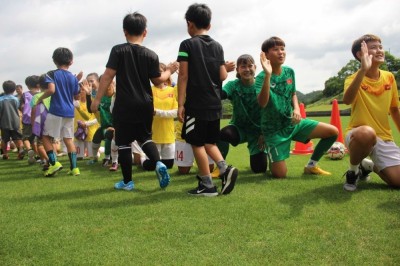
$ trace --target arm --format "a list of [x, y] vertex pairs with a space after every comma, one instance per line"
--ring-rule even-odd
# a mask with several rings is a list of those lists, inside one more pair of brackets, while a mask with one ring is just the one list
[[159, 84], [163, 83], [168, 80], [169, 77], [178, 70], [179, 64], [179, 63], [175, 61], [167, 65], [166, 70], [166, 71], [161, 72], [161, 76], [156, 78], [152, 78], [151, 81], [154, 84]]
[[92, 112], [96, 112], [98, 109], [99, 104], [102, 97], [103, 97], [111, 83], [114, 78], [116, 74], [116, 70], [110, 68], [106, 68], [106, 69], [100, 81], [99, 87], [96, 96], [96, 98], [92, 101], [91, 108], [90, 108]]
[[391, 107], [390, 110], [390, 112], [392, 119], [394, 122], [396, 126], [398, 131], [400, 132], [400, 112], [398, 107]]
[[54, 83], [50, 83], [49, 82], [48, 87], [44, 92], [43, 95], [41, 95], [36, 104], [40, 103], [41, 102], [45, 99], [49, 97], [55, 93], [55, 85]]
[[301, 116], [300, 109], [297, 96], [296, 93], [293, 93], [292, 100], [293, 109], [292, 120], [293, 124], [298, 124], [302, 118]]
[[164, 110], [157, 109], [153, 110], [155, 111], [155, 116], [157, 116], [163, 118], [176, 118], [177, 116], [177, 109], [169, 110]]
[[261, 107], [263, 108], [267, 105], [269, 101], [270, 91], [270, 79], [272, 72], [272, 67], [269, 60], [266, 57], [264, 52], [261, 52], [260, 58], [261, 64], [265, 73], [265, 76], [261, 91], [260, 92], [257, 97], [258, 102]]
[[188, 62], [184, 61], [181, 61], [179, 65], [178, 86], [178, 118], [180, 122], [183, 122], [185, 113], [184, 106], [186, 96], [186, 92], [188, 77]]
[[369, 55], [367, 46], [365, 42], [362, 42], [361, 45], [360, 58], [361, 62], [361, 66], [356, 75], [354, 79], [344, 93], [343, 98], [343, 102], [348, 105], [352, 103], [355, 99], [358, 91], [360, 87], [362, 81], [367, 72], [371, 67], [372, 61], [372, 55]]

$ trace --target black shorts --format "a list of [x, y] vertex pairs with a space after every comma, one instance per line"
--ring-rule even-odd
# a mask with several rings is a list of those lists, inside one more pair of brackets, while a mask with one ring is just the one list
[[135, 140], [140, 143], [144, 143], [146, 141], [151, 139], [152, 135], [152, 121], [149, 123], [129, 123], [131, 124], [125, 123], [114, 123], [115, 135], [115, 142], [117, 146], [129, 145]]
[[182, 129], [182, 138], [188, 143], [195, 146], [203, 146], [206, 144], [214, 144], [218, 142], [220, 138], [220, 119], [209, 121], [203, 120], [193, 117], [186, 116]]
[[1, 135], [2, 141], [9, 142], [7, 141], [14, 140], [22, 140], [22, 133], [18, 130], [1, 129]]

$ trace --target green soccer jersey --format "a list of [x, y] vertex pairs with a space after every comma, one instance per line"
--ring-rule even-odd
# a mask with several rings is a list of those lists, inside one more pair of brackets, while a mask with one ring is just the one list
[[[262, 108], [261, 113], [261, 129], [264, 136], [269, 136], [285, 128], [293, 126], [292, 123], [292, 116], [293, 110], [292, 99], [293, 95], [296, 91], [295, 82], [295, 75], [293, 69], [282, 65], [282, 72], [279, 76], [272, 74], [270, 81], [270, 96], [269, 101], [265, 108]], [[256, 76], [256, 83], [257, 95], [261, 90], [265, 76], [265, 72], [263, 71]]]
[[105, 129], [109, 127], [112, 127], [113, 125], [112, 121], [113, 121], [111, 112], [110, 111], [111, 101], [112, 97], [104, 96], [101, 99], [99, 107], [100, 117], [100, 122], [101, 128]]
[[230, 124], [233, 124], [247, 132], [251, 132], [255, 133], [260, 132], [260, 121], [261, 117], [260, 112], [261, 109], [257, 101], [257, 94], [255, 84], [248, 86], [246, 86], [238, 79], [231, 81], [224, 85], [223, 89], [227, 94], [227, 98], [231, 101], [233, 108], [233, 114], [231, 119]]

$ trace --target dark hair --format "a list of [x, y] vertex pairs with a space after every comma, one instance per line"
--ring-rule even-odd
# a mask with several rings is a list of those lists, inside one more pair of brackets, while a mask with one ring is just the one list
[[90, 76], [94, 76], [98, 82], [99, 80], [99, 76], [96, 72], [92, 72], [92, 73], [87, 74], [86, 79]]
[[39, 84], [41, 88], [42, 89], [46, 89], [48, 88], [48, 84], [45, 82], [46, 74], [42, 74], [39, 78]]
[[[239, 56], [238, 60], [237, 58], [236, 66], [239, 67], [239, 65], [246, 64], [255, 64], [254, 58], [250, 55], [248, 54], [244, 54], [240, 56]], [[240, 78], [240, 76], [238, 72], [236, 75], [237, 78]]]
[[142, 34], [145, 30], [147, 26], [147, 21], [146, 17], [141, 14], [137, 12], [133, 12], [135, 13], [128, 14], [124, 17], [123, 22], [123, 30], [124, 30], [129, 34], [134, 36], [138, 36]]
[[68, 66], [72, 63], [73, 59], [73, 55], [71, 51], [67, 48], [62, 47], [58, 47], [53, 53], [52, 59], [57, 66]]
[[3, 89], [5, 93], [6, 94], [11, 94], [15, 92], [16, 87], [16, 83], [10, 80], [6, 80], [8, 81], [4, 81], [2, 87], [3, 85]]
[[358, 59], [357, 56], [357, 52], [361, 51], [361, 44], [364, 40], [367, 43], [373, 41], [377, 41], [380, 43], [381, 43], [381, 39], [377, 36], [372, 34], [366, 34], [357, 39], [353, 42], [351, 51], [356, 60], [360, 61], [359, 57]]
[[205, 4], [199, 4], [195, 3], [195, 4], [190, 5], [185, 15], [185, 19], [195, 24], [195, 26], [199, 29], [207, 29], [209, 26], [211, 21], [212, 13], [210, 8]]
[[261, 47], [261, 50], [266, 53], [267, 53], [269, 49], [274, 47], [277, 46], [284, 46], [285, 48], [285, 43], [281, 38], [274, 36], [264, 41]]
[[29, 89], [37, 87], [37, 86], [39, 83], [39, 76], [35, 75], [31, 75], [33, 76], [29, 76], [25, 79], [25, 83], [28, 88]]
[[22, 90], [22, 85], [18, 84], [17, 83], [16, 88], [21, 88]]

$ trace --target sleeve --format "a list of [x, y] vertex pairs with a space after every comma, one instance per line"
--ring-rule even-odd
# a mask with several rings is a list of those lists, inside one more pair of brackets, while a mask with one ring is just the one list
[[397, 84], [395, 79], [392, 73], [391, 75], [391, 84], [392, 96], [391, 107], [398, 107], [399, 105], [399, 97], [398, 95]]
[[183, 41], [180, 45], [177, 60], [179, 62], [184, 61], [188, 61], [189, 59], [189, 49], [187, 43], [187, 41]]
[[227, 99], [231, 100], [232, 91], [234, 87], [233, 81], [230, 81], [224, 85], [222, 89], [221, 97], [222, 101], [223, 99]]
[[111, 49], [108, 61], [106, 65], [106, 68], [110, 68], [114, 70], [117, 70], [118, 68], [118, 55], [116, 46], [115, 46]]
[[148, 64], [149, 68], [148, 71], [149, 75], [149, 79], [153, 78], [157, 78], [161, 76], [159, 61], [159, 59], [156, 53], [152, 52], [152, 56], [149, 56], [148, 59], [149, 60]]

